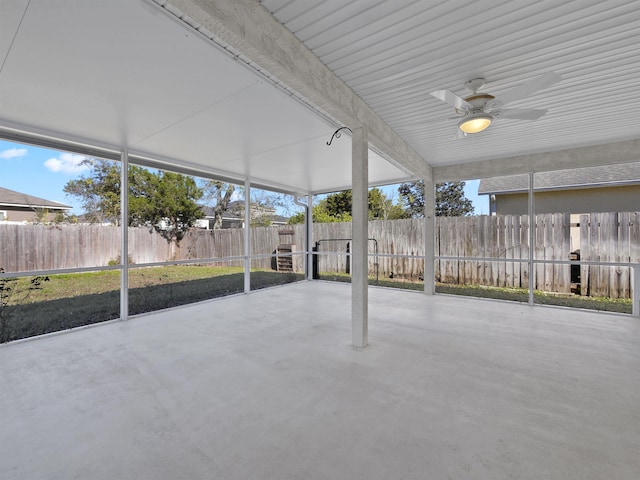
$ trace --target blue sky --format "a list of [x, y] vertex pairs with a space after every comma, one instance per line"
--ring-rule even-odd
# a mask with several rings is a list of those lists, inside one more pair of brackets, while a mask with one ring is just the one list
[[50, 200], [66, 204], [75, 207], [73, 213], [82, 213], [78, 206], [78, 202], [72, 197], [66, 195], [63, 190], [66, 183], [83, 173], [87, 167], [80, 164], [84, 158], [80, 155], [34, 147], [29, 145], [22, 145], [0, 140], [0, 186], [6, 188]]
[[[83, 213], [77, 199], [64, 193], [63, 188], [68, 181], [76, 178], [87, 172], [87, 166], [81, 164], [84, 156], [66, 152], [62, 152], [0, 140], [0, 187], [6, 188], [68, 205], [74, 207], [72, 213], [79, 214]], [[473, 202], [476, 214], [488, 214], [488, 200], [486, 196], [479, 197], [477, 193], [478, 181], [468, 181], [465, 187], [465, 195]], [[387, 196], [397, 201], [397, 185], [381, 187]]]

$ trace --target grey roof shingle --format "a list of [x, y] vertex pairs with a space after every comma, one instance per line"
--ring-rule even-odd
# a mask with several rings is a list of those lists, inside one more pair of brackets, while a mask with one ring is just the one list
[[38, 197], [0, 187], [0, 206], [28, 207], [62, 209], [70, 209], [73, 207], [61, 203], [48, 200]]
[[[564, 170], [535, 173], [535, 191], [584, 188], [598, 186], [614, 186], [640, 184], [640, 162]], [[528, 191], [528, 173], [520, 175], [514, 175], [481, 179], [479, 185], [478, 194], [515, 193]]]

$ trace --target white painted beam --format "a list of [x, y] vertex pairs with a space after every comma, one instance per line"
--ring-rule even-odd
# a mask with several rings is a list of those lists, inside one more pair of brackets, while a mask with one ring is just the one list
[[425, 179], [424, 182], [424, 233], [425, 251], [424, 270], [423, 274], [424, 280], [424, 292], [429, 295], [435, 294], [435, 267], [434, 263], [435, 259], [435, 185], [433, 181]]
[[224, 45], [228, 50], [293, 92], [338, 123], [351, 126], [362, 125], [367, 128], [369, 142], [384, 154], [387, 159], [399, 167], [420, 178], [431, 178], [431, 169], [427, 162], [419, 155], [359, 97], [256, 0], [153, 0], [196, 30]]
[[439, 183], [449, 181], [468, 180], [534, 172], [553, 171], [557, 170], [635, 162], [640, 161], [640, 139], [625, 141], [557, 151], [488, 160], [447, 166], [433, 167], [433, 179]]
[[252, 248], [250, 239], [251, 237], [251, 209], [250, 211], [251, 184], [250, 180], [246, 178], [244, 185], [244, 193], [245, 197], [244, 202], [244, 275], [244, 292], [249, 293], [251, 289], [250, 283], [251, 269], [251, 248]]
[[352, 343], [354, 347], [362, 348], [368, 344], [368, 146], [366, 129], [362, 127], [352, 129], [352, 240], [351, 255], [352, 277]]
[[307, 280], [313, 280], [313, 255], [312, 251], [314, 238], [313, 237], [313, 195], [307, 195], [307, 208], [305, 217], [306, 235], [306, 276]]
[[128, 195], [129, 188], [128, 177], [128, 168], [129, 162], [127, 148], [121, 152], [121, 173], [120, 182], [121, 190], [120, 199], [121, 249], [120, 291], [120, 320], [127, 320], [129, 316], [129, 304], [128, 300], [129, 288], [128, 276], [129, 270], [129, 257], [128, 250], [129, 246], [128, 227], [128, 212], [129, 208]]

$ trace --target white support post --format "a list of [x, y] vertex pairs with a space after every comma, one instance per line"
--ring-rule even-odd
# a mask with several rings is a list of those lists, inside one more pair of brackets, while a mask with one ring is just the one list
[[244, 185], [245, 200], [244, 205], [244, 292], [248, 294], [251, 290], [250, 282], [251, 266], [251, 244], [250, 237], [251, 233], [250, 229], [251, 221], [250, 198], [251, 194], [250, 187], [250, 183], [249, 179], [246, 179]]
[[128, 195], [129, 191], [128, 176], [128, 150], [124, 149], [121, 153], [121, 174], [120, 183], [121, 187], [120, 196], [120, 209], [121, 251], [120, 305], [120, 320], [127, 320], [129, 315], [128, 290], [128, 261], [129, 257], [128, 248]]
[[632, 316], [640, 318], [640, 264], [636, 264], [636, 265], [632, 267], [633, 272], [632, 281]]
[[307, 206], [308, 204], [306, 219], [306, 235], [307, 243], [306, 241], [307, 255], [307, 266], [306, 270], [307, 280], [313, 280], [313, 271], [314, 257], [312, 249], [313, 249], [313, 195], [307, 195]]
[[528, 289], [529, 287], [528, 305], [533, 306], [535, 302], [534, 294], [536, 270], [534, 262], [535, 242], [535, 210], [534, 189], [535, 173], [530, 171], [529, 176], [528, 201], [529, 230], [529, 255], [528, 260], [529, 276]]
[[423, 275], [424, 279], [424, 293], [432, 296], [435, 292], [435, 267], [434, 263], [435, 259], [435, 194], [434, 183], [432, 179], [424, 179], [424, 246], [425, 250], [424, 269]]
[[352, 128], [352, 242], [351, 255], [352, 277], [352, 346], [363, 349], [368, 343], [368, 225], [368, 146], [367, 133], [364, 127]]

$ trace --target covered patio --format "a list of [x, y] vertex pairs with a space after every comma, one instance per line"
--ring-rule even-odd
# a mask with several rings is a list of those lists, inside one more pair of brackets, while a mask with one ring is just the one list
[[[132, 164], [234, 183], [245, 188], [245, 223], [249, 224], [251, 188], [287, 193], [308, 208], [314, 195], [346, 189], [353, 191], [352, 284], [312, 281], [310, 210], [306, 211], [306, 281], [251, 292], [251, 265], [256, 256], [245, 232], [243, 256], [230, 259], [244, 265], [244, 293], [129, 318], [128, 261], [115, 266], [121, 277], [119, 320], [0, 346], [0, 478], [57, 478], [368, 478], [535, 479], [599, 478], [634, 479], [640, 477], [640, 354], [640, 267], [634, 265], [634, 317], [547, 307], [523, 304], [434, 295], [434, 185], [438, 182], [529, 174], [529, 218], [536, 214], [533, 187], [536, 173], [640, 161], [640, 125], [637, 121], [640, 13], [634, 1], [568, 2], [556, 6], [522, 1], [453, 3], [424, 1], [144, 0], [83, 1], [3, 0], [0, 21], [0, 138], [120, 162], [122, 192], [129, 186], [125, 167]], [[413, 180], [425, 181], [424, 293], [367, 287], [367, 188]], [[559, 81], [514, 102], [514, 108], [549, 110], [532, 122], [500, 118], [484, 133], [458, 138], [453, 109], [428, 93], [445, 88], [463, 95], [465, 81], [486, 77], [488, 89], [500, 97], [551, 71]], [[125, 227], [120, 242], [121, 260], [130, 251]], [[127, 195], [121, 195], [121, 223], [127, 224]], [[0, 275], [28, 276], [58, 272], [20, 271]]]
[[634, 479], [640, 474], [639, 400], [640, 328], [637, 320], [620, 316], [439, 295], [432, 296], [372, 287], [370, 297], [370, 346], [361, 351], [350, 346], [350, 286], [320, 281], [294, 284], [142, 316], [128, 322], [116, 322], [0, 348], [0, 421], [2, 425], [1, 478], [148, 478], [375, 479], [472, 478], [478, 480], [596, 478]]

